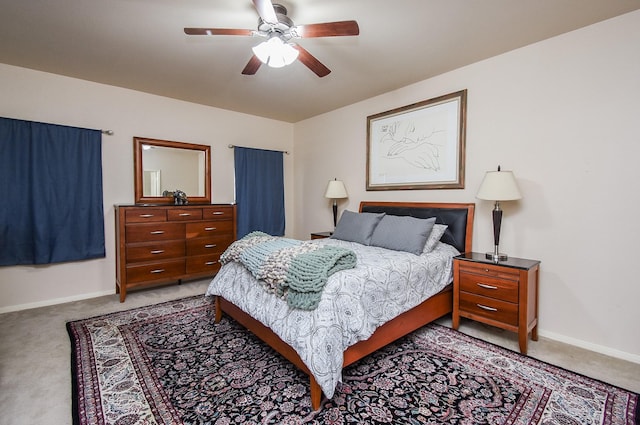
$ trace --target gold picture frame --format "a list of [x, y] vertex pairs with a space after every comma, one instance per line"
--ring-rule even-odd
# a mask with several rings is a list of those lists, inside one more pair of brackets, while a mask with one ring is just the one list
[[366, 190], [459, 189], [464, 189], [467, 89], [452, 93], [373, 115], [367, 117], [367, 155]]

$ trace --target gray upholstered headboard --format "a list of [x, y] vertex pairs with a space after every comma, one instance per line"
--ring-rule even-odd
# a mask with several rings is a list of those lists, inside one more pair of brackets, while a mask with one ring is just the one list
[[401, 216], [410, 216], [418, 218], [425, 218], [436, 217], [436, 223], [449, 225], [441, 240], [443, 242], [453, 246], [462, 253], [471, 251], [472, 245], [473, 224], [475, 207], [475, 203], [430, 203], [408, 202], [386, 202], [364, 201], [360, 205], [360, 212], [367, 212], [378, 213], [383, 212], [387, 214]]

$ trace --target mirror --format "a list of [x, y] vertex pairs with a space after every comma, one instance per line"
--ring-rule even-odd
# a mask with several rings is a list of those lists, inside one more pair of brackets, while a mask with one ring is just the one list
[[186, 193], [189, 204], [211, 204], [210, 146], [179, 142], [134, 137], [134, 174], [135, 204], [174, 204], [173, 194], [174, 190], [181, 190]]

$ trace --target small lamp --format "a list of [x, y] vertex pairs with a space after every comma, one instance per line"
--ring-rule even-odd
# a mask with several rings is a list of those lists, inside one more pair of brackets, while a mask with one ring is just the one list
[[507, 255], [499, 252], [499, 243], [502, 214], [500, 207], [500, 201], [508, 201], [521, 199], [521, 195], [514, 176], [511, 171], [502, 171], [498, 165], [498, 170], [487, 172], [481, 184], [476, 196], [478, 199], [495, 201], [495, 206], [492, 212], [493, 218], [494, 240], [494, 252], [486, 252], [486, 258], [496, 262], [503, 261], [508, 259]]
[[348, 196], [346, 189], [343, 182], [336, 179], [332, 180], [334, 181], [329, 181], [325, 193], [325, 198], [333, 199], [333, 213], [334, 229], [337, 224], [337, 199], [347, 198]]

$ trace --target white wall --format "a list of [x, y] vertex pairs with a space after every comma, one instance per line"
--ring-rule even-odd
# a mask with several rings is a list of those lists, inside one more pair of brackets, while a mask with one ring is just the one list
[[287, 234], [293, 233], [293, 128], [291, 124], [194, 104], [46, 73], [0, 64], [0, 116], [88, 128], [114, 130], [114, 136], [103, 136], [103, 176], [106, 258], [88, 261], [44, 266], [0, 267], [0, 312], [27, 307], [31, 307], [115, 292], [115, 255], [114, 204], [131, 204], [134, 200], [133, 169], [133, 137], [137, 136], [212, 145], [212, 203], [230, 203], [234, 201], [233, 164], [233, 151], [227, 144], [288, 151], [292, 154], [284, 156]]
[[[473, 250], [483, 252], [492, 250], [491, 202], [475, 200], [475, 194], [486, 171], [495, 169], [499, 164], [515, 173], [524, 197], [520, 202], [503, 203], [504, 214], [500, 248], [512, 256], [537, 259], [541, 262], [539, 333], [640, 363], [640, 308], [640, 287], [634, 267], [640, 235], [640, 188], [640, 124], [640, 12], [635, 12], [533, 45], [295, 124], [294, 136], [296, 145], [295, 186], [296, 237], [305, 238], [312, 232], [332, 229], [330, 202], [322, 197], [328, 180], [336, 177], [344, 181], [350, 198], [338, 205], [356, 211], [361, 200], [448, 201], [477, 202]], [[466, 185], [464, 190], [365, 191], [366, 116], [468, 88], [467, 123]]]

